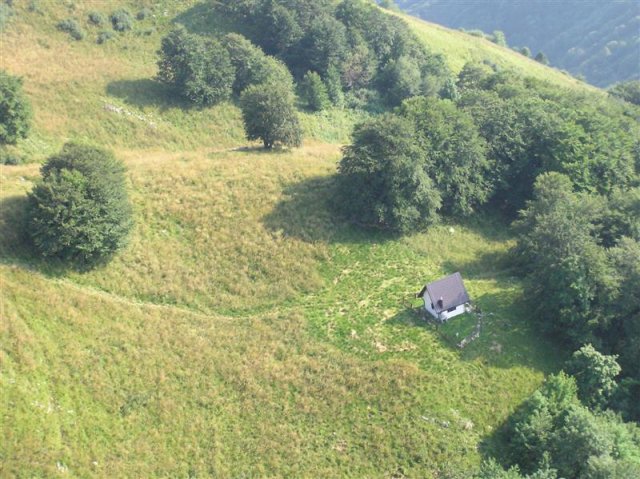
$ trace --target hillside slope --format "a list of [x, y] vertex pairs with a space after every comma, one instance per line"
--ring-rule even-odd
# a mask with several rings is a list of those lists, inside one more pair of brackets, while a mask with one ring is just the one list
[[509, 45], [521, 47], [527, 46], [535, 53], [542, 51], [547, 55], [553, 65], [577, 75], [582, 75], [591, 83], [603, 87], [617, 82], [640, 78], [640, 4], [633, 0], [591, 2], [579, 1], [550, 2], [543, 0], [526, 1], [494, 0], [477, 2], [442, 0], [429, 1], [413, 0], [399, 0], [396, 4], [409, 13], [452, 28], [479, 29], [489, 33], [499, 29], [505, 32]]
[[[205, 6], [171, 1], [101, 4], [40, 2], [36, 10], [20, 4], [2, 38], [3, 68], [22, 76], [35, 110], [34, 134], [17, 147], [32, 163], [0, 168], [0, 402], [0, 477], [441, 477], [445, 473], [470, 474], [482, 460], [478, 447], [541, 382], [546, 373], [556, 370], [564, 353], [553, 350], [527, 320], [528, 311], [521, 285], [504, 260], [513, 241], [505, 225], [492, 218], [443, 225], [401, 239], [379, 233], [365, 233], [333, 217], [327, 203], [340, 150], [359, 114], [337, 111], [303, 115], [307, 145], [294, 151], [262, 152], [244, 140], [238, 108], [231, 103], [197, 111], [167, 97], [165, 88], [153, 79], [158, 43], [175, 18], [195, 18]], [[69, 139], [88, 140], [111, 149], [126, 162], [136, 225], [129, 246], [108, 265], [90, 272], [71, 271], [56, 262], [35, 259], [20, 233], [27, 193], [39, 176], [37, 163]], [[472, 298], [488, 314], [481, 338], [462, 351], [455, 346], [475, 325], [472, 316], [438, 329], [421, 320], [414, 294], [424, 283], [454, 271], [462, 271]], [[515, 53], [412, 19], [414, 29], [457, 70], [469, 59], [489, 59], [522, 72], [530, 69]], [[86, 22], [88, 11], [100, 8], [105, 15], [122, 4], [134, 12], [146, 5], [154, 14], [102, 46], [94, 42], [101, 29]], [[54, 26], [69, 15], [80, 19], [89, 36], [77, 43]], [[587, 88], [571, 78], [536, 64], [531, 72], [564, 87]]]

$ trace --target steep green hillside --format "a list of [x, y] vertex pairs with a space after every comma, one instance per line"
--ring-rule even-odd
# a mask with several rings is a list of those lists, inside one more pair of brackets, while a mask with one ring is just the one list
[[[505, 225], [491, 217], [435, 226], [427, 232], [400, 238], [362, 231], [334, 218], [327, 204], [341, 144], [347, 141], [352, 124], [363, 115], [339, 110], [303, 115], [306, 145], [294, 151], [262, 152], [244, 140], [239, 112], [232, 102], [197, 111], [167, 97], [165, 87], [153, 79], [159, 40], [177, 18], [195, 23], [208, 11], [206, 5], [166, 2], [126, 2], [132, 14], [147, 6], [153, 15], [134, 24], [134, 29], [100, 45], [94, 41], [102, 29], [85, 20], [92, 9], [108, 15], [117, 5], [79, 1], [15, 3], [14, 14], [2, 36], [2, 67], [22, 77], [35, 111], [34, 133], [17, 147], [32, 163], [0, 168], [0, 404], [0, 477], [442, 477], [444, 473], [470, 474], [481, 461], [480, 445], [542, 381], [544, 374], [556, 370], [565, 352], [553, 350], [530, 324], [521, 285], [504, 259], [514, 242]], [[84, 139], [112, 149], [126, 162], [136, 224], [129, 246], [108, 265], [84, 274], [34, 257], [21, 233], [27, 193], [39, 176], [37, 163], [69, 139]], [[427, 281], [461, 270], [472, 298], [487, 314], [481, 338], [461, 351], [455, 346], [475, 324], [470, 315], [439, 329], [422, 321], [414, 295]], [[413, 19], [410, 24], [433, 49], [445, 53], [452, 68], [459, 69], [467, 59], [485, 59], [568, 86], [584, 88], [579, 82], [479, 40]], [[67, 17], [77, 18], [88, 34], [84, 41], [74, 41], [54, 26]]]
[[640, 77], [640, 5], [634, 0], [588, 2], [579, 0], [562, 2], [494, 0], [479, 2], [403, 0], [398, 0], [396, 4], [411, 14], [453, 28], [479, 29], [489, 33], [497, 29], [505, 32], [508, 44], [519, 47], [528, 46], [535, 54], [541, 50], [548, 56], [554, 66], [567, 70], [576, 75], [583, 75], [592, 84], [603, 86]]

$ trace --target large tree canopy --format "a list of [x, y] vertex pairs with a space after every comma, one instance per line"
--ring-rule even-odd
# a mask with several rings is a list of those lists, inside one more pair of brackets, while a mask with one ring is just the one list
[[343, 206], [352, 221], [368, 226], [381, 227], [394, 231], [405, 232], [424, 228], [436, 220], [438, 210], [441, 204], [440, 195], [426, 172], [427, 157], [417, 140], [413, 125], [409, 120], [391, 114], [387, 114], [359, 125], [354, 131], [352, 144], [344, 149], [344, 155], [339, 166], [339, 180], [344, 201]]

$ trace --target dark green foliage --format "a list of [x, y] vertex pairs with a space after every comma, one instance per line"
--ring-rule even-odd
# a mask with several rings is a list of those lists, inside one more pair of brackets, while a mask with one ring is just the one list
[[333, 67], [328, 70], [325, 80], [325, 82], [327, 89], [327, 93], [332, 104], [337, 107], [342, 107], [345, 101], [344, 94], [340, 77], [340, 74], [337, 68]]
[[231, 33], [222, 38], [222, 42], [229, 53], [230, 60], [235, 72], [235, 79], [233, 85], [233, 91], [237, 96], [249, 86], [269, 82], [280, 82], [291, 84], [293, 80], [286, 66], [278, 60], [272, 57], [265, 55], [260, 48], [255, 46], [247, 39], [241, 35], [235, 33]]
[[598, 245], [592, 234], [594, 228], [590, 221], [593, 216], [592, 205], [584, 197], [573, 193], [570, 178], [557, 173], [545, 173], [536, 180], [534, 198], [522, 212], [517, 226], [521, 232], [518, 243], [518, 248], [524, 264], [534, 265], [529, 274], [527, 294], [544, 328], [576, 346], [593, 339], [594, 330], [606, 319], [606, 301], [614, 291], [613, 272], [607, 261], [605, 252]]
[[630, 80], [630, 81], [619, 83], [615, 85], [608, 90], [611, 95], [618, 98], [636, 105], [640, 105], [640, 80]]
[[21, 138], [26, 138], [31, 126], [32, 114], [31, 106], [22, 88], [22, 79], [11, 75], [0, 69], [0, 144], [14, 144]]
[[388, 62], [381, 74], [379, 82], [380, 91], [384, 92], [385, 97], [389, 105], [394, 106], [398, 106], [405, 99], [422, 94], [423, 85], [421, 72], [419, 66], [415, 60], [407, 56], [403, 56], [395, 60]]
[[309, 71], [305, 75], [300, 84], [300, 97], [312, 111], [320, 111], [328, 107], [330, 103], [330, 101], [326, 87], [321, 78], [316, 72]]
[[281, 55], [285, 53], [300, 41], [304, 34], [293, 13], [287, 8], [275, 2], [268, 2], [264, 12], [255, 20], [260, 21], [262, 33], [260, 44], [268, 54], [275, 55]]
[[557, 471], [548, 464], [548, 459], [544, 458], [542, 467], [529, 475], [522, 475], [518, 466], [517, 465], [513, 466], [506, 470], [494, 459], [490, 458], [489, 460], [483, 462], [479, 473], [473, 477], [476, 479], [558, 479]]
[[464, 66], [458, 76], [458, 81], [457, 85], [461, 90], [478, 89], [483, 88], [487, 80], [494, 72], [491, 67], [483, 63], [473, 62], [467, 62]]
[[137, 20], [142, 21], [148, 18], [152, 15], [152, 11], [151, 10], [147, 8], [143, 8], [136, 14], [136, 18]]
[[75, 19], [70, 18], [59, 22], [57, 25], [58, 30], [68, 33], [73, 39], [78, 41], [83, 39], [86, 37], [86, 33]]
[[535, 57], [535, 60], [540, 63], [544, 65], [549, 65], [550, 63], [547, 57], [543, 52], [539, 52]]
[[29, 195], [28, 220], [28, 231], [38, 252], [46, 257], [55, 257], [89, 267], [106, 260], [125, 244], [127, 236], [132, 226], [131, 210], [125, 184], [125, 167], [111, 153], [101, 149], [74, 143], [67, 143], [59, 154], [48, 159], [41, 169], [42, 178]]
[[450, 214], [461, 215], [469, 215], [478, 206], [486, 202], [490, 196], [492, 189], [489, 172], [491, 167], [485, 156], [485, 142], [479, 135], [471, 116], [460, 110], [451, 101], [432, 98], [419, 97], [403, 102], [400, 112], [414, 123], [421, 147], [428, 157], [427, 173], [433, 178], [442, 197], [444, 210]]
[[504, 32], [499, 30], [494, 30], [492, 36], [492, 41], [498, 45], [501, 46], [506, 47], [508, 46]]
[[[368, 86], [376, 73], [377, 69], [377, 62], [373, 53], [362, 39], [360, 35], [355, 35], [345, 59], [342, 64], [342, 77], [345, 87], [349, 89], [355, 89], [364, 88]], [[337, 70], [335, 66], [330, 68]]]
[[530, 80], [523, 80], [506, 72], [496, 72], [482, 64], [467, 64], [461, 73], [458, 85], [462, 93], [458, 105], [472, 115], [483, 137], [489, 145], [488, 155], [495, 165], [494, 177], [497, 185], [495, 201], [511, 215], [531, 196], [533, 182], [538, 175], [546, 171], [559, 171], [567, 174], [579, 190], [609, 195], [618, 188], [628, 188], [636, 179], [638, 124], [625, 114], [624, 106], [605, 100], [552, 89], [546, 84]]
[[610, 247], [614, 246], [619, 239], [623, 237], [632, 238], [640, 242], [640, 187], [626, 189], [614, 189], [605, 202], [606, 214], [602, 217], [599, 235], [601, 241], [605, 246]]
[[232, 91], [232, 87], [235, 77], [235, 72], [228, 51], [219, 41], [188, 33], [183, 26], [175, 29], [164, 38], [161, 43], [158, 78], [165, 83], [174, 87], [177, 93], [192, 103], [199, 106], [208, 106], [216, 104], [228, 98]]
[[[284, 60], [296, 79], [302, 78], [307, 71], [316, 71], [326, 84], [333, 104], [340, 104], [342, 86], [351, 91], [375, 88], [386, 94], [389, 85], [394, 89], [388, 96], [390, 103], [397, 104], [404, 98], [416, 94], [438, 95], [448, 71], [442, 57], [430, 54], [416, 38], [403, 20], [385, 13], [374, 5], [358, 0], [346, 0], [336, 5], [333, 1], [293, 0], [262, 0], [235, 2], [225, 0], [220, 2], [216, 8], [233, 16], [239, 23], [252, 26], [246, 30], [251, 40], [264, 49], [266, 53], [275, 55]], [[411, 71], [407, 72], [402, 68], [411, 62]], [[381, 78], [378, 83], [373, 80], [377, 77]]]
[[91, 11], [88, 15], [89, 22], [97, 26], [103, 26], [106, 21], [106, 20], [103, 14], [99, 12], [95, 11]]
[[344, 148], [344, 154], [339, 165], [339, 186], [343, 211], [353, 222], [370, 227], [379, 227], [402, 233], [422, 229], [437, 220], [437, 211], [440, 206], [440, 195], [425, 170], [427, 162], [426, 152], [420, 147], [412, 122], [397, 116], [387, 114], [358, 125], [354, 130], [352, 144]]
[[[622, 413], [623, 418], [628, 421], [635, 421], [636, 423], [640, 423], [640, 401], [637, 400], [640, 396], [640, 379], [627, 378], [622, 380], [621, 380], [611, 401], [612, 409], [623, 412]], [[636, 347], [635, 352], [637, 356], [638, 349]]]
[[[623, 237], [618, 242], [616, 247], [609, 250], [610, 260], [616, 273], [617, 286], [616, 290], [617, 294], [611, 298], [609, 309], [611, 318], [605, 337], [612, 350], [619, 354], [619, 361], [623, 369], [623, 373], [628, 376], [640, 381], [640, 296], [638, 292], [640, 288], [640, 242], [631, 238]], [[635, 221], [640, 221], [637, 216]]]
[[[502, 434], [500, 448], [502, 461], [508, 466], [518, 465], [523, 473], [533, 474], [526, 477], [557, 477], [569, 479], [609, 477], [636, 477], [610, 474], [623, 471], [637, 473], [640, 469], [640, 428], [633, 424], [625, 424], [617, 416], [607, 413], [595, 415], [579, 402], [574, 378], [561, 374], [549, 377], [541, 389], [534, 393], [509, 420]], [[498, 471], [494, 463], [491, 468]]]
[[347, 52], [347, 46], [346, 29], [344, 25], [333, 17], [329, 15], [323, 15], [312, 22], [306, 34], [302, 39], [297, 49], [296, 54], [295, 62], [292, 66], [294, 71], [307, 71], [309, 70], [324, 73], [328, 72], [329, 68], [340, 66], [346, 58]]
[[530, 48], [525, 46], [526, 47], [523, 47], [519, 50], [521, 54], [529, 58], [530, 58], [532, 54]]
[[300, 146], [302, 139], [302, 134], [295, 106], [295, 99], [291, 85], [280, 82], [269, 83], [251, 86], [244, 91], [241, 97], [240, 102], [246, 135], [249, 140], [261, 140], [266, 150], [278, 145], [291, 146], [295, 147]]
[[447, 78], [440, 92], [440, 98], [447, 99], [456, 102], [459, 100], [460, 96], [457, 86], [455, 82], [452, 78]]
[[110, 15], [110, 19], [112, 26], [115, 31], [122, 32], [132, 30], [134, 20], [132, 16], [127, 9], [119, 9], [114, 12]]
[[592, 345], [588, 344], [576, 351], [566, 365], [566, 371], [576, 379], [578, 390], [578, 395], [581, 401], [590, 408], [597, 409], [604, 409], [607, 405], [609, 400], [616, 391], [617, 385], [615, 378], [620, 374], [621, 369], [616, 360], [618, 356], [610, 356], [604, 355], [597, 351]]
[[110, 40], [114, 38], [115, 38], [115, 34], [111, 31], [101, 31], [98, 35], [96, 41], [96, 43], [101, 44], [105, 43]]

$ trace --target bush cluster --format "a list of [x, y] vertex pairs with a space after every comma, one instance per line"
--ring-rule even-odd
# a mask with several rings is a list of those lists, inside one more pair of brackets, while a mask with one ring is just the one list
[[111, 31], [101, 31], [98, 35], [96, 41], [98, 44], [102, 44], [107, 42], [115, 37], [115, 34]]
[[0, 69], [0, 144], [14, 144], [21, 138], [26, 138], [31, 126], [32, 114], [31, 105], [23, 91], [21, 79], [11, 75]]
[[128, 10], [124, 9], [120, 9], [115, 11], [111, 14], [110, 19], [112, 26], [115, 31], [122, 32], [128, 31], [132, 30], [134, 20], [132, 16]]
[[61, 31], [68, 33], [73, 39], [78, 41], [83, 39], [86, 37], [86, 33], [80, 25], [75, 19], [70, 18], [65, 20], [61, 21], [57, 24], [57, 28]]
[[89, 22], [93, 24], [93, 25], [100, 26], [104, 25], [106, 21], [106, 19], [102, 13], [95, 11], [91, 11], [88, 15]]

